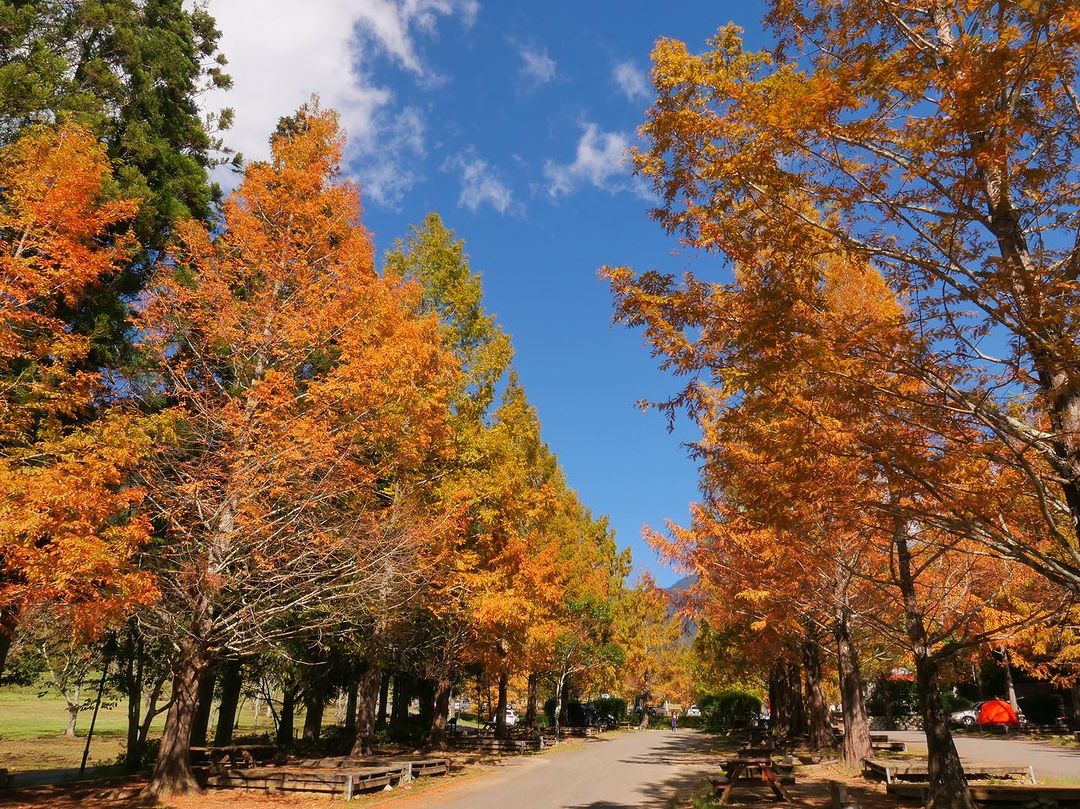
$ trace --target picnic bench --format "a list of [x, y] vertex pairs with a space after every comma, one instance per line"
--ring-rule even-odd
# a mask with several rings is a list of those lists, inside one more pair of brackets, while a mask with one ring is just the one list
[[[912, 781], [916, 782], [929, 780], [929, 769], [926, 760], [906, 760], [864, 759], [864, 774], [877, 776], [884, 779], [887, 785], [899, 781]], [[1020, 765], [1015, 766], [965, 762], [963, 764], [965, 774], [969, 781], [992, 778], [1012, 778], [1017, 777], [1028, 780], [1032, 785], [1037, 783], [1033, 767]]]
[[714, 792], [719, 794], [719, 801], [722, 805], [727, 802], [736, 783], [751, 783], [759, 780], [769, 787], [778, 801], [789, 802], [789, 798], [783, 789], [782, 782], [793, 783], [795, 778], [788, 776], [782, 778], [777, 772], [777, 766], [769, 756], [741, 757], [724, 761], [724, 775], [710, 777]]
[[227, 767], [253, 767], [274, 761], [278, 749], [272, 744], [249, 744], [247, 745], [209, 746], [195, 746], [190, 748], [191, 763], [195, 767], [208, 767], [213, 773]]
[[313, 792], [343, 796], [347, 800], [362, 791], [396, 785], [407, 778], [407, 767], [397, 763], [379, 766], [359, 767], [305, 767], [299, 766], [259, 767], [227, 770], [210, 778], [209, 785], [215, 788], [265, 792]]
[[[971, 784], [969, 788], [973, 800], [980, 804], [1014, 804], [1047, 806], [1052, 805], [1065, 809], [1072, 807], [1080, 807], [1080, 787], [1072, 786], [1063, 786], [984, 784]], [[925, 805], [928, 795], [929, 788], [928, 784], [895, 782], [886, 786], [887, 794], [895, 798], [918, 800]]]

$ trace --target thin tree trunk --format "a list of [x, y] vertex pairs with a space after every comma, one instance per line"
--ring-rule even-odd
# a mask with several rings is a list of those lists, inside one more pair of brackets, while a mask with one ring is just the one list
[[408, 675], [399, 672], [394, 674], [393, 680], [394, 696], [391, 714], [391, 724], [396, 728], [402, 728], [408, 724], [409, 708], [412, 698], [412, 689], [413, 679]]
[[[348, 686], [346, 702], [346, 712], [343, 730], [346, 736], [354, 737], [356, 730], [356, 718], [358, 702], [358, 695], [359, 683], [354, 679]], [[377, 729], [379, 729], [378, 720], [376, 721]], [[383, 720], [385, 725], [385, 716]], [[385, 710], [385, 702], [383, 707]]]
[[556, 698], [554, 709], [554, 727], [556, 740], [559, 740], [560, 736], [561, 721], [563, 706], [563, 698], [566, 679], [568, 674], [565, 668], [560, 674], [557, 685]]
[[532, 728], [536, 727], [539, 675], [535, 673], [530, 673], [528, 677], [527, 702], [524, 723], [526, 727]]
[[898, 520], [894, 535], [897, 563], [897, 582], [903, 596], [907, 632], [915, 661], [917, 690], [923, 720], [928, 752], [929, 790], [927, 809], [973, 809], [974, 806], [963, 769], [947, 722], [948, 718], [941, 697], [938, 670], [939, 662], [934, 659], [918, 602], [911, 567], [910, 551], [907, 542], [907, 523]]
[[1006, 693], [1007, 699], [1014, 711], [1019, 713], [1019, 705], [1012, 675], [1011, 661], [1008, 649], [1003, 649]]
[[507, 734], [506, 713], [507, 707], [508, 673], [504, 670], [499, 674], [498, 687], [498, 699], [496, 711], [496, 724], [495, 733], [496, 737], [501, 739], [506, 738]]
[[452, 682], [449, 676], [443, 675], [436, 680], [433, 720], [429, 731], [428, 743], [430, 747], [441, 749], [446, 748], [446, 730], [449, 713], [449, 706], [452, 689]]
[[280, 747], [288, 747], [293, 743], [296, 700], [298, 689], [296, 683], [290, 682], [285, 685], [282, 700], [282, 707], [277, 719], [276, 743]]
[[133, 625], [128, 624], [128, 644], [127, 670], [124, 684], [127, 698], [127, 734], [124, 765], [128, 770], [137, 770], [141, 761], [140, 734], [144, 662], [142, 654], [143, 645], [141, 637], [135, 632]]
[[[386, 727], [387, 717], [386, 717], [390, 680], [390, 675], [389, 671], [384, 671], [381, 678], [379, 694], [378, 710], [376, 720], [376, 729], [381, 730]], [[354, 697], [354, 707], [355, 705], [355, 694]]]
[[833, 742], [822, 678], [822, 667], [819, 631], [816, 624], [808, 624], [804, 643], [803, 656], [805, 683], [805, 712], [807, 719], [807, 732], [810, 749], [817, 750], [833, 746]]
[[352, 755], [372, 755], [375, 750], [375, 715], [381, 679], [381, 672], [375, 665], [367, 665], [359, 680], [358, 695], [358, 715], [356, 736], [352, 749]]
[[1073, 683], [1070, 690], [1073, 713], [1073, 730], [1080, 730], [1080, 676]]
[[213, 705], [213, 699], [217, 678], [217, 666], [213, 665], [208, 667], [200, 682], [198, 700], [198, 708], [193, 721], [191, 746], [205, 746], [207, 742], [209, 723]]
[[194, 777], [190, 761], [190, 743], [193, 723], [198, 709], [200, 682], [208, 667], [208, 655], [194, 642], [190, 640], [177, 662], [173, 680], [173, 698], [162, 735], [159, 753], [149, 782], [144, 792], [149, 795], [184, 794], [199, 790], [199, 786]]
[[6, 664], [6, 659], [12, 643], [18, 622], [18, 610], [14, 607], [10, 606], [8, 607], [0, 608], [0, 677], [4, 672]]
[[68, 722], [64, 734], [65, 738], [75, 738], [76, 734], [76, 726], [81, 707], [80, 696], [81, 698], [81, 685], [76, 685], [74, 689], [74, 700], [68, 700], [66, 705], [68, 714]]
[[308, 685], [304, 693], [305, 717], [303, 732], [303, 739], [309, 741], [317, 741], [320, 735], [323, 716], [329, 690], [330, 667], [328, 661], [322, 661], [314, 666], [309, 675]]
[[430, 727], [434, 716], [435, 682], [429, 679], [424, 679], [419, 682], [418, 692], [419, 706], [419, 719], [421, 728], [425, 726]]
[[231, 744], [234, 727], [243, 684], [243, 677], [242, 664], [240, 660], [230, 659], [223, 664], [222, 677], [222, 693], [214, 739], [214, 746], [225, 746]]

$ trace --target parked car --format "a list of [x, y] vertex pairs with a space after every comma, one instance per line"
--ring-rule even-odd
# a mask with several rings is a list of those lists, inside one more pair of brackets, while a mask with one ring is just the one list
[[518, 723], [519, 719], [518, 715], [514, 709], [508, 707], [506, 710], [506, 725], [509, 727], [515, 726]]
[[699, 708], [696, 704], [693, 704], [688, 707], [685, 714], [688, 717], [701, 717], [701, 712]]
[[[983, 707], [992, 700], [977, 702], [969, 708], [953, 712], [949, 716], [949, 723], [963, 727], [973, 727], [977, 724], [1014, 724], [1005, 718], [996, 718], [988, 721], [985, 716], [980, 722], [980, 716], [983, 712]], [[1019, 724], [1026, 724], [1026, 718], [1021, 710], [1017, 714], [1017, 720]]]

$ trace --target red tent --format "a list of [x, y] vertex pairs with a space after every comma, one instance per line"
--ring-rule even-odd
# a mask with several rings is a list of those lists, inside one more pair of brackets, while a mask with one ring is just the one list
[[977, 723], [981, 725], [992, 724], [998, 724], [1015, 725], [1020, 723], [1017, 714], [1009, 703], [999, 698], [984, 702], [980, 707], [977, 719]]

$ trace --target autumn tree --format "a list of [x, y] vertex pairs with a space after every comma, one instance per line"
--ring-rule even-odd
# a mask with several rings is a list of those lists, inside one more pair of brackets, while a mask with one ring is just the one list
[[774, 53], [747, 53], [734, 26], [723, 29], [700, 57], [675, 40], [660, 40], [653, 55], [657, 100], [642, 131], [650, 144], [635, 156], [636, 167], [662, 197], [656, 218], [691, 244], [741, 260], [773, 232], [803, 231], [808, 241], [823, 235], [870, 262], [905, 298], [905, 316], [925, 348], [896, 371], [918, 382], [946, 417], [999, 442], [994, 461], [1026, 481], [1026, 495], [1044, 525], [1035, 533], [926, 480], [922, 499], [896, 502], [914, 510], [908, 517], [976, 540], [1075, 590], [1080, 586], [1077, 552], [1080, 523], [1080, 410], [1075, 233], [1077, 212], [1075, 131], [1080, 120], [1076, 83], [1080, 22], [1068, 0], [1035, 3], [943, 2], [912, 3], [777, 0], [767, 18], [779, 44]]
[[142, 312], [140, 324], [157, 364], [144, 396], [158, 398], [180, 419], [176, 449], [158, 453], [147, 476], [161, 526], [158, 540], [145, 561], [161, 576], [162, 598], [150, 621], [176, 645], [172, 703], [149, 790], [156, 794], [194, 789], [187, 752], [200, 679], [215, 656], [247, 654], [316, 627], [338, 627], [353, 613], [357, 627], [387, 583], [406, 587], [421, 569], [427, 526], [411, 518], [412, 473], [446, 450], [446, 411], [455, 371], [442, 343], [436, 319], [415, 315], [419, 287], [375, 274], [370, 239], [359, 223], [360, 209], [356, 187], [339, 177], [343, 136], [333, 113], [309, 105], [281, 123], [271, 142], [271, 161], [249, 165], [240, 188], [226, 203], [220, 233], [186, 222]]
[[149, 522], [135, 510], [144, 491], [131, 483], [131, 475], [155, 441], [165, 438], [162, 420], [121, 413], [109, 405], [110, 391], [102, 374], [89, 364], [92, 337], [71, 325], [70, 313], [79, 309], [127, 261], [133, 244], [124, 232], [137, 207], [133, 201], [117, 196], [105, 150], [83, 129], [73, 126], [32, 131], [0, 153], [0, 377], [4, 381], [0, 395], [0, 565], [0, 667], [21, 608], [50, 604], [66, 612], [84, 639], [129, 607], [153, 598], [153, 582], [133, 565], [133, 557], [149, 536]]

